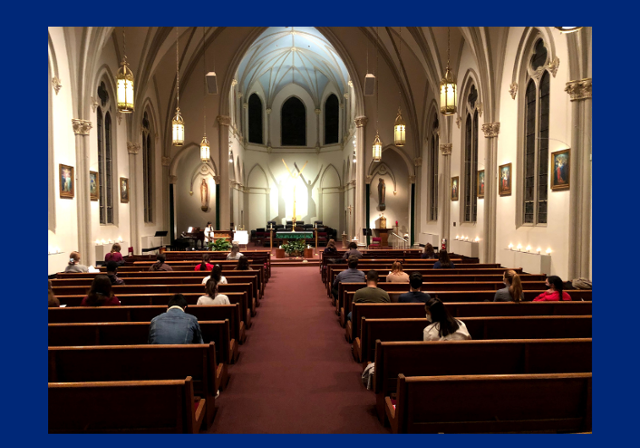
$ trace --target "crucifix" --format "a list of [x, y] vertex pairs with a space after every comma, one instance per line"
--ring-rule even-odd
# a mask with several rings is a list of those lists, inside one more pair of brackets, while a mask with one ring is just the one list
[[295, 184], [297, 179], [302, 173], [308, 162], [307, 160], [301, 170], [299, 170], [297, 174], [293, 174], [289, 169], [284, 159], [282, 159], [283, 163], [289, 174], [293, 180], [293, 215], [292, 220], [293, 224], [292, 227], [292, 231], [295, 232], [296, 220], [296, 203], [295, 188]]
[[349, 216], [351, 217], [352, 208], [353, 208], [350, 204], [347, 208], [349, 211]]

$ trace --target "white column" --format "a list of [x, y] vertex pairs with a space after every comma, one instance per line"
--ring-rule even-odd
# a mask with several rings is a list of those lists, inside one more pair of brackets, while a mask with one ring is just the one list
[[76, 154], [76, 179], [72, 180], [77, 183], [75, 189], [77, 196], [76, 200], [77, 214], [78, 249], [81, 254], [84, 261], [87, 265], [95, 265], [95, 255], [93, 247], [91, 244], [91, 216], [89, 188], [89, 169], [90, 165], [88, 136], [92, 126], [90, 121], [78, 119], [72, 119], [72, 123], [75, 136]]
[[129, 189], [130, 187], [129, 198], [130, 223], [131, 245], [134, 249], [134, 253], [142, 249], [141, 245], [140, 236], [138, 230], [138, 216], [137, 185], [137, 156], [140, 150], [141, 146], [139, 143], [127, 142], [127, 146], [129, 157]]
[[442, 174], [443, 178], [438, 191], [439, 199], [439, 204], [441, 204], [442, 214], [440, 221], [440, 232], [441, 238], [446, 238], [447, 240], [448, 248], [450, 248], [450, 210], [451, 206], [450, 193], [450, 185], [449, 185], [451, 174], [451, 163], [452, 143], [440, 143], [440, 149], [444, 158], [444, 169]]
[[219, 208], [220, 216], [219, 220], [220, 224], [220, 230], [229, 230], [231, 221], [230, 210], [230, 187], [229, 164], [229, 128], [231, 121], [230, 116], [218, 115], [217, 119], [219, 126], [219, 162], [218, 167], [219, 171], [218, 175], [220, 180], [220, 195], [216, 199], [220, 204]]
[[266, 135], [266, 142], [268, 150], [271, 148], [271, 138], [270, 140], [271, 134], [271, 115], [272, 109], [267, 107], [266, 112], [267, 116]]
[[317, 108], [315, 109], [316, 117], [316, 127], [317, 131], [316, 136], [316, 142], [315, 146], [317, 151], [319, 151], [320, 147], [320, 131], [321, 133], [320, 124], [320, 119], [321, 109]]
[[358, 236], [358, 240], [362, 242], [366, 241], [361, 230], [365, 228], [369, 218], [365, 216], [366, 211], [365, 208], [366, 204], [365, 199], [365, 149], [365, 127], [368, 120], [366, 116], [359, 116], [354, 120], [357, 127], [356, 134], [356, 183], [354, 195], [355, 195], [355, 223], [354, 236]]
[[481, 126], [485, 137], [488, 141], [486, 148], [485, 179], [484, 214], [484, 227], [485, 237], [482, 263], [495, 263], [496, 257], [496, 228], [497, 198], [497, 149], [498, 137], [500, 126], [500, 122], [486, 123]]

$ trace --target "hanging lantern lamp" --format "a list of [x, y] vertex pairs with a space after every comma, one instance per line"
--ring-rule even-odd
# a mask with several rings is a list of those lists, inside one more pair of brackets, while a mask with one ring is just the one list
[[204, 164], [205, 163], [210, 159], [210, 147], [209, 142], [205, 134], [200, 144], [200, 154], [201, 160]]
[[444, 77], [441, 81], [440, 91], [441, 95], [440, 100], [440, 110], [443, 115], [454, 115], [457, 111], [457, 88], [452, 75], [449, 64], [450, 54], [450, 29], [448, 29], [448, 57], [447, 66]]
[[401, 110], [399, 106], [398, 110], [398, 114], [395, 121], [394, 128], [394, 144], [400, 147], [404, 146], [405, 142], [405, 134], [406, 126], [401, 114]]
[[377, 132], [373, 144], [373, 161], [378, 163], [381, 159], [382, 149], [382, 142]]
[[117, 108], [119, 113], [132, 113], [134, 110], [134, 76], [127, 61], [126, 52], [125, 30], [123, 26], [123, 59], [117, 74]]
[[176, 28], [176, 61], [177, 71], [176, 82], [177, 102], [176, 113], [172, 121], [172, 138], [174, 146], [182, 146], [184, 143], [184, 139], [185, 135], [184, 130], [184, 121], [180, 113], [179, 100], [179, 51], [178, 47], [179, 39], [179, 34], [177, 26]]

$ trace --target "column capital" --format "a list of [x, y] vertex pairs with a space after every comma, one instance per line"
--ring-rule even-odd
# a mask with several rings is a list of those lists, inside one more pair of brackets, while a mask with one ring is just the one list
[[218, 123], [222, 126], [230, 126], [231, 122], [231, 117], [226, 115], [218, 115], [217, 118]]
[[56, 95], [58, 94], [62, 86], [60, 79], [57, 77], [53, 77], [52, 80], [52, 84]]
[[266, 111], [267, 115], [270, 115], [272, 111], [272, 110], [271, 108], [267, 108]]
[[244, 102], [243, 104], [243, 108], [246, 109], [248, 108], [248, 106], [247, 102]]
[[414, 159], [414, 165], [415, 167], [419, 167], [422, 166], [422, 158], [420, 157]]
[[367, 175], [366, 178], [366, 183], [369, 184], [370, 184], [372, 180], [372, 176], [371, 175]]
[[365, 116], [358, 116], [360, 117], [356, 117], [354, 121], [357, 127], [363, 127], [367, 124], [368, 120], [369, 119]]
[[232, 81], [232, 86], [236, 86], [238, 82], [237, 79], [234, 78]]
[[414, 184], [416, 179], [416, 176], [414, 175], [409, 175], [409, 180], [410, 184]]
[[446, 156], [451, 155], [452, 151], [452, 143], [444, 143], [440, 144], [440, 149], [443, 155]]
[[169, 175], [169, 183], [172, 184], [177, 184], [177, 179], [178, 179], [176, 175]]
[[461, 119], [459, 115], [456, 115], [455, 120], [456, 124], [459, 130], [460, 127]]
[[321, 109], [317, 108], [315, 110], [316, 115], [320, 115], [321, 111]]
[[512, 98], [513, 99], [515, 100], [517, 93], [518, 89], [518, 85], [517, 82], [514, 82], [510, 84], [509, 93]]
[[132, 155], [137, 155], [139, 152], [140, 148], [140, 144], [131, 142], [127, 142], [127, 145], [128, 153]]
[[79, 135], [89, 135], [90, 130], [92, 127], [91, 122], [86, 120], [78, 119], [72, 119], [72, 123], [74, 132], [74, 134]]
[[172, 158], [170, 157], [163, 156], [162, 159], [162, 166], [170, 166]]
[[486, 123], [482, 125], [482, 131], [484, 132], [485, 138], [493, 138], [498, 137], [499, 132], [500, 128], [500, 124], [499, 122], [496, 122], [492, 123]]
[[592, 78], [587, 78], [580, 80], [567, 82], [565, 90], [570, 96], [570, 101], [575, 101], [592, 98]]

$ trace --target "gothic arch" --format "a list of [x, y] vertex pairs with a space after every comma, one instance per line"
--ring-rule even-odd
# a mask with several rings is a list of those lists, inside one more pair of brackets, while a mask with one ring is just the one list
[[267, 175], [265, 171], [261, 165], [257, 163], [250, 169], [250, 170], [247, 176], [247, 184], [248, 188], [253, 189], [257, 188], [261, 189], [265, 187], [252, 187], [250, 181], [251, 181], [251, 177], [254, 170], [257, 169], [256, 174], [257, 176], [261, 171], [268, 189], [269, 188], [270, 188], [269, 180]]
[[559, 62], [556, 54], [555, 43], [552, 33], [549, 27], [526, 27], [521, 36], [518, 45], [513, 69], [511, 83], [518, 83], [519, 89], [524, 87], [521, 82], [526, 76], [526, 68], [528, 61], [528, 56], [535, 42], [538, 38], [542, 38], [549, 52], [548, 57], [548, 61], [552, 63], [557, 60], [558, 64]]
[[[182, 159], [187, 152], [195, 147], [199, 149], [199, 145], [191, 142], [180, 149], [174, 156], [171, 160], [169, 168], [169, 177], [177, 175], [177, 168], [181, 159]], [[217, 184], [218, 182], [217, 175], [218, 171], [214, 160], [210, 158], [206, 165], [211, 164], [212, 169], [214, 174], [213, 174]]]
[[387, 164], [383, 162], [379, 162], [374, 170], [372, 171], [371, 178], [372, 182], [376, 175], [381, 176], [388, 174], [392, 178], [393, 184], [393, 193], [396, 194], [397, 190], [397, 182], [396, 177], [393, 171]]
[[[382, 149], [382, 153], [388, 150], [391, 150], [399, 154], [405, 163], [407, 168], [407, 172], [410, 176], [415, 174], [413, 161], [409, 159], [403, 151], [393, 144], [389, 144]], [[372, 160], [369, 165], [369, 169], [367, 171], [368, 175], [372, 178], [374, 174], [373, 174], [376, 170], [376, 165], [383, 162], [375, 162]]]
[[323, 171], [323, 173], [320, 182], [320, 187], [324, 189], [325, 188], [337, 188], [335, 187], [325, 187], [324, 185], [325, 177], [327, 176], [327, 172], [331, 169], [334, 171], [338, 179], [338, 186], [342, 186], [342, 181], [339, 173], [335, 166], [333, 164], [329, 164]]

